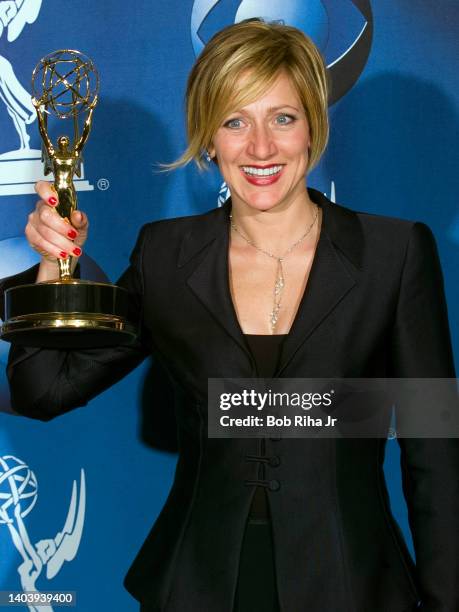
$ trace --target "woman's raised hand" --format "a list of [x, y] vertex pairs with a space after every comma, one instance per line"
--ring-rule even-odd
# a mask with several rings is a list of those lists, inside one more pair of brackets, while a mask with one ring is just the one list
[[59, 278], [59, 270], [57, 260], [60, 258], [65, 259], [68, 255], [73, 256], [76, 266], [77, 259], [82, 253], [82, 248], [87, 238], [89, 222], [86, 214], [78, 210], [73, 212], [69, 223], [59, 215], [55, 209], [58, 204], [58, 196], [51, 182], [40, 181], [35, 184], [35, 190], [40, 198], [33, 212], [29, 214], [28, 221], [25, 230], [25, 234], [30, 246], [42, 255], [37, 282]]

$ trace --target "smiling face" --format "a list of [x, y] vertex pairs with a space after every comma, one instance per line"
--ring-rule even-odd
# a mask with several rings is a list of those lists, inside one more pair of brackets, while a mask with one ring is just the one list
[[308, 165], [308, 148], [310, 144], [310, 131], [306, 115], [295, 89], [285, 73], [280, 73], [271, 88], [260, 98], [227, 116], [213, 138], [213, 145], [209, 150], [211, 156], [215, 156], [224, 179], [231, 189], [233, 206], [246, 206], [261, 211], [277, 207], [281, 208], [307, 195], [305, 179]]

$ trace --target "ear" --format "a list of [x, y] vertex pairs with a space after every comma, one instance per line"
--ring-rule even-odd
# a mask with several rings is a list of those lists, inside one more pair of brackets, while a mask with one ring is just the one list
[[212, 159], [214, 158], [216, 154], [215, 147], [212, 146], [214, 145], [210, 145], [207, 149], [207, 150], [209, 154]]

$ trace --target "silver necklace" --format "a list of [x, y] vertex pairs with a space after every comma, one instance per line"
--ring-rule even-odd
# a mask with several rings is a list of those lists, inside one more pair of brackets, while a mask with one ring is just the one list
[[270, 325], [272, 333], [275, 333], [275, 329], [278, 321], [279, 313], [281, 306], [282, 293], [285, 285], [285, 280], [282, 263], [285, 257], [299, 244], [305, 239], [312, 229], [318, 217], [319, 208], [316, 204], [316, 211], [313, 219], [311, 223], [304, 234], [287, 249], [282, 256], [278, 256], [265, 250], [258, 246], [241, 232], [233, 222], [232, 214], [229, 215], [231, 227], [237, 233], [250, 245], [260, 252], [277, 261], [276, 277], [273, 294], [273, 308], [270, 314]]

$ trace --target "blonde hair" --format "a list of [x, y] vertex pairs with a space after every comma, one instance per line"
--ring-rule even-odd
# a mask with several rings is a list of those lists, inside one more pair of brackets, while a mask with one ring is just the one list
[[[188, 78], [186, 94], [186, 115], [188, 146], [179, 159], [172, 163], [162, 165], [167, 169], [174, 169], [185, 165], [194, 160], [200, 169], [207, 167], [203, 159], [203, 152], [212, 146], [212, 139], [226, 116], [235, 109], [255, 101], [271, 87], [280, 72], [284, 72], [290, 79], [301, 101], [309, 124], [311, 141], [308, 170], [316, 165], [325, 149], [328, 139], [328, 76], [322, 56], [310, 38], [296, 28], [276, 23], [267, 23], [258, 19], [250, 19], [227, 27], [217, 33], [207, 44], [195, 63]], [[243, 88], [239, 78], [244, 75]]]

